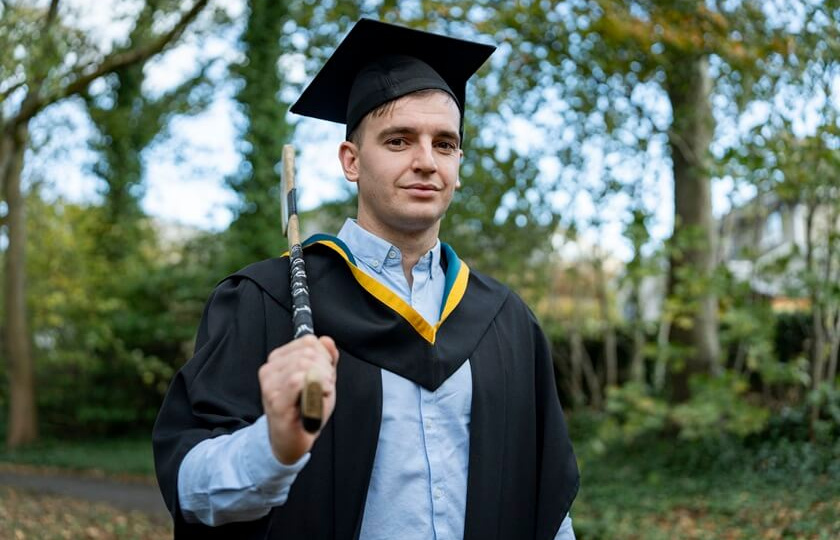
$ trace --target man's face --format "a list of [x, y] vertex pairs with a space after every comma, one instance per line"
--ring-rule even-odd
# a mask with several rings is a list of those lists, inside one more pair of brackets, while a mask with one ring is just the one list
[[347, 180], [358, 184], [358, 221], [361, 226], [383, 238], [395, 240], [401, 237], [426, 234], [437, 236], [441, 219], [448, 207], [458, 183], [458, 172], [461, 155], [459, 136], [459, 110], [453, 99], [442, 91], [419, 94], [410, 94], [395, 101], [391, 110], [379, 115], [370, 114], [362, 121], [357, 145], [350, 142], [342, 143], [339, 153]]

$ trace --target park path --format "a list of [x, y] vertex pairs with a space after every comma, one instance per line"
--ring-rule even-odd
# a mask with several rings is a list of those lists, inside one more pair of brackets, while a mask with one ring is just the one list
[[143, 512], [156, 520], [170, 520], [169, 514], [157, 486], [153, 483], [140, 481], [125, 481], [103, 477], [94, 477], [51, 470], [42, 470], [30, 467], [1, 467], [0, 472], [0, 485], [28, 491], [71, 497], [77, 499], [106, 503], [118, 508]]

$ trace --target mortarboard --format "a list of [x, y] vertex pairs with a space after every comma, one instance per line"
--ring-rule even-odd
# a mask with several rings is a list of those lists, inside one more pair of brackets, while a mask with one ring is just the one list
[[426, 89], [440, 89], [452, 95], [461, 111], [462, 124], [467, 81], [495, 50], [495, 46], [453, 38], [364, 18], [357, 22], [290, 110], [295, 114], [346, 124], [348, 137], [366, 114], [381, 105], [410, 93]]

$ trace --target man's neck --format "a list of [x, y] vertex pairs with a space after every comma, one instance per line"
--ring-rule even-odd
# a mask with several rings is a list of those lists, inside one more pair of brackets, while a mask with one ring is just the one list
[[413, 286], [413, 279], [412, 270], [422, 256], [432, 249], [437, 241], [439, 225], [420, 232], [401, 233], [397, 231], [382, 231], [361, 220], [357, 220], [358, 225], [372, 234], [388, 242], [400, 250], [402, 267], [409, 286]]

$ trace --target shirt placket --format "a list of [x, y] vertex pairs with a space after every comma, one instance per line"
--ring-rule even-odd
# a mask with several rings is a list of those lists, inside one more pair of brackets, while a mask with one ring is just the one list
[[[444, 526], [448, 497], [441, 450], [442, 434], [439, 423], [440, 413], [436, 398], [436, 393], [420, 388], [421, 400], [421, 414], [427, 460], [429, 465], [430, 485], [430, 493], [432, 505], [432, 523], [436, 540], [445, 540], [449, 538]], [[422, 297], [422, 292], [426, 286], [429, 279], [429, 265], [427, 261], [422, 261], [412, 269], [413, 283], [409, 294], [412, 306], [417, 308], [413, 299]], [[432, 321], [431, 314], [425, 314], [428, 320]]]
[[445, 517], [448, 497], [444, 472], [444, 465], [441, 461], [441, 432], [438, 420], [440, 416], [434, 393], [421, 388], [421, 415], [423, 419], [422, 425], [424, 433], [425, 449], [429, 467], [433, 525], [436, 540], [446, 540], [448, 537], [443, 526], [446, 522]]

